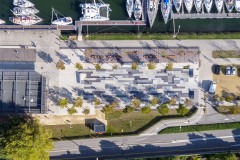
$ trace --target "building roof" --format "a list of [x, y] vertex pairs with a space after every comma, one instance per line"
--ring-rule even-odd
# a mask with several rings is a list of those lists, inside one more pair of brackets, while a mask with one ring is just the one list
[[0, 61], [18, 62], [35, 62], [36, 60], [36, 49], [25, 49], [9, 48], [0, 48]]

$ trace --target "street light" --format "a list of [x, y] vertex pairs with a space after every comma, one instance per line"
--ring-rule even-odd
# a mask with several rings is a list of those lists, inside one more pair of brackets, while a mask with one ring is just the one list
[[[180, 29], [181, 26], [179, 24], [178, 29], [178, 30], [176, 34], [174, 32], [173, 38], [176, 38], [177, 34], [179, 33]], [[175, 28], [175, 26], [173, 27]], [[175, 31], [175, 29], [173, 30]]]

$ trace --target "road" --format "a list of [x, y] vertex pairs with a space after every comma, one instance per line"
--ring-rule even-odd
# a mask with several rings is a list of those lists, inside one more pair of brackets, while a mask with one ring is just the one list
[[240, 130], [223, 130], [219, 131], [204, 132], [184, 133], [163, 135], [141, 136], [111, 137], [113, 138], [102, 138], [81, 140], [65, 141], [55, 142], [55, 149], [51, 153], [51, 159], [79, 159], [90, 160], [98, 158], [100, 159], [123, 158], [139, 157], [156, 156], [171, 156], [179, 154], [191, 154], [228, 151], [239, 151], [240, 141]]

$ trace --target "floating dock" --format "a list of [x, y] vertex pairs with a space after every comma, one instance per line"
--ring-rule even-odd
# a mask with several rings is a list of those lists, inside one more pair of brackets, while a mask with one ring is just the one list
[[240, 18], [240, 13], [195, 13], [185, 14], [179, 13], [181, 14], [176, 13], [172, 13], [171, 15], [171, 19], [198, 19], [225, 19], [230, 18], [228, 19], [232, 18], [232, 19], [236, 18]]
[[0, 30], [21, 30], [25, 29], [29, 30], [29, 29], [33, 30], [36, 29], [36, 30], [40, 29], [47, 30], [45, 29], [53, 30], [57, 29], [58, 30], [75, 30], [75, 26], [73, 25], [62, 26], [52, 25], [33, 25], [29, 26], [15, 25], [0, 25]]
[[108, 21], [75, 21], [75, 27], [82, 26], [80, 25], [85, 26], [143, 26], [147, 24], [143, 21], [129, 20], [110, 20]]

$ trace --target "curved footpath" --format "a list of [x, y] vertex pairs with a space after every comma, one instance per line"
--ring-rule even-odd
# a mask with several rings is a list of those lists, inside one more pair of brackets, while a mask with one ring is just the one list
[[180, 118], [176, 119], [164, 120], [160, 121], [156, 124], [144, 131], [140, 134], [141, 136], [148, 135], [153, 135], [158, 134], [158, 132], [164, 129], [169, 127], [180, 126], [194, 125], [198, 123], [198, 122], [204, 115], [204, 109], [203, 107], [199, 107], [195, 114], [188, 118]]

